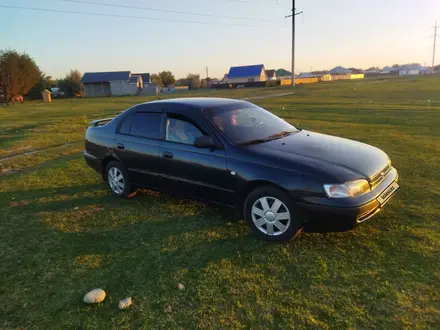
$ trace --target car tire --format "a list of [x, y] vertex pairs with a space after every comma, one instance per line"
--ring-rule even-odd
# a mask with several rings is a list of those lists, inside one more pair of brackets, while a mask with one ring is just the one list
[[132, 197], [135, 190], [130, 183], [128, 176], [128, 172], [127, 171], [122, 164], [117, 161], [111, 161], [106, 168], [107, 183], [109, 188], [114, 196], [128, 198]]
[[262, 186], [252, 191], [245, 200], [244, 205], [244, 216], [249, 226], [255, 233], [259, 237], [267, 241], [280, 242], [284, 242], [296, 237], [302, 230], [303, 222], [299, 215], [295, 210], [294, 202], [290, 196], [282, 190], [271, 186]]

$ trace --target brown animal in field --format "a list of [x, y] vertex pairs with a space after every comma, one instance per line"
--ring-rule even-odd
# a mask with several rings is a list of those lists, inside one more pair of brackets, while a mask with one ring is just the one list
[[24, 103], [24, 99], [23, 96], [19, 95], [15, 95], [17, 96], [12, 97], [10, 101], [11, 102], [12, 102], [15, 106], [17, 102], [19, 102]]

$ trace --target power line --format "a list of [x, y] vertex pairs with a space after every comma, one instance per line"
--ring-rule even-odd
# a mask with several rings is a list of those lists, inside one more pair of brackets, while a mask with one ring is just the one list
[[4, 5], [0, 5], [0, 8], [17, 9], [48, 12], [61, 13], [73, 14], [95, 16], [112, 17], [121, 18], [125, 18], [145, 20], [161, 21], [174, 22], [195, 24], [210, 25], [232, 26], [237, 27], [252, 27], [252, 25], [240, 24], [232, 23], [234, 24], [226, 24], [211, 22], [205, 22], [184, 20], [172, 19], [168, 19], [152, 17], [134, 16], [127, 15], [109, 14], [101, 13], [83, 12], [67, 10], [61, 10], [41, 8], [28, 7], [16, 6]]
[[73, 3], [93, 5], [96, 5], [108, 7], [122, 8], [142, 10], [159, 12], [170, 13], [190, 15], [197, 16], [217, 18], [222, 18], [253, 21], [266, 22], [272, 22], [268, 20], [262, 20], [257, 18], [241, 17], [234, 16], [216, 15], [205, 13], [200, 13], [180, 11], [164, 9], [147, 7], [135, 6], [127, 5], [113, 4], [96, 2], [92, 1], [78, 0], [58, 0], [60, 1]]
[[228, 0], [226, 1], [232, 2], [247, 3], [253, 3], [251, 1], [241, 0]]
[[[244, 3], [249, 4], [253, 4], [257, 3], [251, 0], [227, 0], [226, 1], [233, 2]], [[279, 4], [279, 0], [276, 0], [277, 4], [278, 6]], [[264, 2], [263, 1], [267, 3], [267, 0], [263, 0], [260, 2]]]

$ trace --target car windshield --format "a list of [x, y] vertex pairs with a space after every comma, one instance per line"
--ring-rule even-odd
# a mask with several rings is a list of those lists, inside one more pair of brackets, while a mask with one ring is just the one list
[[246, 104], [244, 108], [242, 103], [237, 106], [233, 107], [205, 109], [204, 114], [218, 129], [222, 131], [231, 142], [238, 145], [243, 145], [261, 143], [280, 138], [299, 131], [296, 128], [277, 116], [262, 108], [251, 104]]

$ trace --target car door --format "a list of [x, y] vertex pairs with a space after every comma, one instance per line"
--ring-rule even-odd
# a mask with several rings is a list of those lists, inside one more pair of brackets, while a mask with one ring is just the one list
[[130, 180], [134, 185], [154, 188], [158, 188], [158, 174], [160, 166], [159, 141], [163, 137], [164, 114], [163, 110], [158, 107], [144, 105], [139, 106], [123, 120], [117, 130], [116, 137], [116, 145], [115, 152], [117, 157], [128, 170]]
[[165, 129], [165, 140], [160, 142], [161, 166], [162, 173], [161, 178], [164, 187], [168, 190], [184, 195], [229, 205], [233, 205], [235, 200], [235, 194], [231, 174], [227, 169], [225, 150], [222, 148], [198, 148], [194, 146], [194, 140], [198, 137], [204, 135], [209, 135], [208, 131], [197, 124], [194, 119], [177, 112], [167, 111]]

